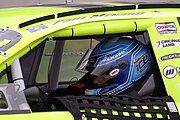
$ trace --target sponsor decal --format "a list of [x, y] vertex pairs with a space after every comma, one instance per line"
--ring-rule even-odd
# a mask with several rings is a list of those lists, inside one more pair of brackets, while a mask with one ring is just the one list
[[174, 53], [172, 54], [168, 54], [161, 57], [160, 58], [161, 62], [162, 61], [173, 59], [180, 58], [180, 53]]
[[156, 44], [157, 48], [162, 48], [175, 47], [180, 46], [180, 38], [172, 38], [174, 39], [161, 40], [156, 42]]
[[167, 78], [170, 79], [174, 78], [178, 73], [180, 76], [180, 67], [176, 67], [176, 68], [173, 66], [166, 66], [163, 71], [163, 75]]
[[142, 72], [146, 67], [146, 65], [149, 61], [150, 60], [147, 54], [146, 55], [144, 54], [136, 58], [134, 62], [137, 69], [137, 71]]
[[177, 33], [177, 29], [175, 23], [173, 22], [165, 22], [161, 23], [156, 23], [155, 25], [158, 33], [161, 34], [170, 34]]
[[121, 56], [126, 52], [124, 51], [117, 51], [117, 53], [111, 54], [106, 56], [102, 61], [103, 62], [108, 62], [117, 58]]
[[174, 102], [166, 102], [167, 105], [171, 113], [172, 112], [178, 112], [178, 111]]
[[114, 69], [108, 74], [112, 77], [113, 77], [117, 75], [118, 75], [120, 70], [117, 68], [115, 69]]
[[28, 29], [27, 30], [32, 33], [43, 30], [44, 29], [48, 28], [46, 25], [42, 24]]

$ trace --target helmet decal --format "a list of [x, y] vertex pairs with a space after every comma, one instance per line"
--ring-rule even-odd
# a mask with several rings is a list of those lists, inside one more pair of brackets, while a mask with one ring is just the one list
[[120, 70], [117, 68], [115, 69], [114, 69], [108, 74], [112, 77], [116, 77], [114, 76], [118, 75]]
[[108, 55], [104, 58], [103, 58], [102, 62], [108, 62], [113, 60], [121, 56], [126, 52], [124, 51], [117, 51], [117, 53], [110, 55]]
[[147, 54], [142, 54], [141, 56], [136, 58], [134, 63], [135, 63], [137, 70], [137, 71], [141, 72], [146, 68], [144, 66], [147, 64], [150, 59], [150, 57], [149, 59]]

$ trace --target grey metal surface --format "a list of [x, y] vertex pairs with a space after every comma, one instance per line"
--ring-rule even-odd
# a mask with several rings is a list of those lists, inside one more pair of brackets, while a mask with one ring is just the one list
[[[0, 8], [5, 7], [21, 6], [37, 5], [38, 4], [66, 4], [66, 0], [1, 0], [0, 3]], [[180, 0], [103, 0], [99, 1], [95, 0], [73, 0], [73, 3], [84, 2], [90, 2], [88, 3], [97, 2], [115, 2], [113, 1], [117, 2], [130, 3], [161, 3], [159, 2], [164, 3], [162, 2], [169, 3], [175, 3], [180, 2]]]
[[25, 84], [23, 78], [22, 71], [20, 63], [19, 58], [16, 58], [11, 66], [12, 80], [13, 78], [14, 83], [19, 85], [19, 90], [17, 91], [23, 91], [25, 88]]
[[20, 64], [18, 57], [17, 59], [15, 59], [11, 67], [12, 72], [12, 76], [13, 80], [23, 79], [23, 77]]
[[154, 75], [152, 74], [148, 79], [144, 85], [143, 86], [138, 93], [140, 96], [144, 96], [149, 94], [153, 92], [155, 88]]
[[13, 83], [8, 83], [10, 84], [1, 84], [0, 87], [0, 91], [2, 91], [4, 93], [6, 100], [8, 104], [8, 105], [7, 109], [1, 109], [0, 107], [0, 114], [11, 114], [15, 113], [13, 114], [18, 113], [31, 113], [31, 110], [27, 102], [23, 91], [19, 92], [17, 92], [17, 89], [19, 86]]
[[11, 41], [5, 45], [1, 47], [0, 46], [0, 51], [5, 51], [12, 47], [14, 45], [19, 41], [20, 41], [21, 37], [22, 38], [21, 34], [15, 31], [10, 30], [8, 29], [4, 29], [0, 28], [0, 41], [9, 40]]

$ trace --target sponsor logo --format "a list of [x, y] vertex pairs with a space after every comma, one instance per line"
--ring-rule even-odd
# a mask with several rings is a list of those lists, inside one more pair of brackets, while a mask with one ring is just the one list
[[155, 25], [158, 33], [161, 34], [168, 34], [177, 33], [177, 29], [175, 23], [173, 22], [166, 22], [162, 23], [156, 23]]
[[42, 24], [41, 25], [35, 26], [31, 28], [27, 29], [28, 31], [32, 33], [43, 30], [44, 29], [48, 28], [46, 25]]
[[163, 61], [173, 59], [180, 58], [180, 53], [175, 53], [171, 54], [168, 54], [161, 57], [160, 60]]
[[117, 58], [121, 56], [126, 52], [124, 51], [117, 51], [117, 53], [108, 55], [101, 61], [106, 62], [108, 62]]
[[178, 73], [180, 76], [180, 67], [176, 67], [176, 68], [173, 66], [166, 66], [163, 71], [163, 75], [167, 78], [171, 79], [174, 78]]
[[180, 46], [180, 39], [179, 38], [175, 38], [173, 39], [161, 40], [156, 42], [157, 49], [158, 48], [162, 48], [175, 47]]
[[175, 113], [173, 112], [178, 112], [178, 111], [174, 102], [166, 102], [167, 105], [170, 111], [170, 112]]
[[118, 75], [120, 70], [117, 68], [115, 69], [114, 69], [108, 74], [112, 77], [113, 77], [117, 75]]
[[147, 54], [145, 56], [144, 54], [136, 58], [134, 62], [136, 66], [137, 70], [137, 71], [142, 72], [146, 67], [146, 65], [149, 61], [150, 60]]

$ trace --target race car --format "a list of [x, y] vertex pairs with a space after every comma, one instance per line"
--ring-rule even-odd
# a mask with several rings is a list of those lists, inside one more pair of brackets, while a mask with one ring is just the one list
[[116, 119], [125, 120], [132, 119], [163, 119], [179, 120], [180, 118], [178, 110], [180, 109], [180, 65], [180, 31], [180, 4], [167, 4], [163, 3], [155, 4], [140, 4], [136, 3], [132, 4], [128, 3], [124, 4], [117, 2], [109, 3], [97, 3], [92, 4], [88, 3], [74, 4], [42, 5], [0, 9], [0, 101], [0, 119], [5, 120], [18, 120], [22, 119], [31, 120], [40, 120], [69, 119], [67, 120]]

